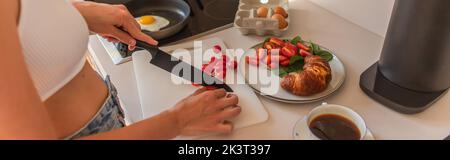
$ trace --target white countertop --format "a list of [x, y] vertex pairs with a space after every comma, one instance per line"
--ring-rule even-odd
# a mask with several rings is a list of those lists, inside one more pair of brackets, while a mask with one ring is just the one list
[[[293, 37], [299, 34], [305, 39], [314, 41], [334, 51], [343, 62], [347, 70], [347, 77], [343, 87], [331, 96], [323, 100], [331, 104], [337, 104], [347, 106], [361, 114], [377, 139], [442, 139], [450, 134], [450, 96], [446, 95], [429, 109], [422, 113], [414, 115], [406, 115], [395, 112], [385, 107], [366, 96], [359, 87], [359, 77], [362, 72], [378, 60], [383, 44], [383, 37], [356, 25], [306, 0], [291, 1], [290, 8], [291, 23], [290, 28], [284, 37]], [[320, 105], [321, 102], [306, 104], [286, 104], [259, 97], [269, 113], [270, 117], [267, 122], [257, 125], [237, 130], [230, 135], [210, 137], [206, 139], [292, 139], [292, 132], [295, 123], [302, 118], [314, 107]], [[96, 37], [92, 36], [90, 40], [90, 51], [103, 72], [109, 75], [116, 86], [132, 123], [143, 119], [142, 115], [136, 85], [132, 61], [118, 66], [113, 65], [105, 50]], [[203, 37], [218, 37], [223, 39], [229, 48], [248, 48], [264, 39], [263, 37], [251, 36], [242, 36], [235, 28], [231, 28]]]

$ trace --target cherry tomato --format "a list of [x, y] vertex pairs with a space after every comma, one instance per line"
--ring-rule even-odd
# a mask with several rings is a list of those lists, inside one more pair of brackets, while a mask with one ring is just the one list
[[216, 53], [221, 53], [222, 51], [222, 49], [220, 45], [216, 45], [213, 47], [213, 51]]
[[282, 47], [285, 46], [285, 42], [283, 40], [273, 37], [271, 38], [270, 38], [269, 42], [270, 42], [278, 46], [278, 47]]
[[310, 48], [300, 42], [299, 43], [298, 41], [297, 46], [299, 49], [304, 50], [309, 52], [310, 50]]
[[303, 50], [302, 51], [301, 49], [300, 54], [302, 57], [306, 57], [312, 55], [310, 52]]

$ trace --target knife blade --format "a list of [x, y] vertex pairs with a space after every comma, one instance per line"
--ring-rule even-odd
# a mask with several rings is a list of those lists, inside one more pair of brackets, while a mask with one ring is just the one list
[[[222, 81], [218, 79], [207, 74], [201, 70], [161, 50], [157, 46], [151, 45], [145, 42], [137, 40], [136, 47], [138, 48], [147, 50], [152, 56], [150, 63], [166, 71], [184, 79], [197, 84], [201, 85], [205, 87], [211, 87], [224, 89], [228, 92], [235, 92], [229, 86]], [[177, 73], [173, 72], [175, 68], [190, 69], [190, 74], [183, 75], [187, 71], [181, 70]]]

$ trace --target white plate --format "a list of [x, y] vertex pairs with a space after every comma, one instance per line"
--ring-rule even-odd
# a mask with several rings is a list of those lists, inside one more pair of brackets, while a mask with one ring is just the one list
[[[260, 71], [267, 69], [263, 66], [258, 67], [246, 64], [245, 61], [245, 55], [255, 55], [254, 51], [256, 51], [252, 49], [262, 46], [262, 43], [253, 47], [244, 54], [239, 62], [238, 69], [240, 73], [244, 77], [246, 82], [255, 92], [268, 98], [277, 101], [288, 103], [309, 103], [319, 101], [325, 98], [330, 95], [341, 87], [345, 80], [346, 75], [345, 68], [343, 64], [335, 54], [326, 48], [321, 46], [322, 49], [330, 51], [333, 55], [333, 59], [329, 62], [332, 72], [332, 79], [327, 89], [320, 93], [310, 96], [298, 96], [291, 93], [285, 90], [280, 87], [280, 88], [275, 94], [267, 93], [261, 90], [261, 84], [257, 83], [249, 83], [249, 79], [246, 75], [246, 65]], [[281, 82], [281, 77], [280, 80]]]
[[[306, 131], [310, 129], [309, 128], [306, 121], [306, 118], [304, 118], [300, 120], [295, 124], [293, 131], [293, 139], [296, 140], [310, 140], [309, 136], [310, 137], [311, 136], [309, 131]], [[366, 136], [362, 139], [365, 140], [375, 140], [375, 138], [370, 129], [367, 129], [367, 131]]]

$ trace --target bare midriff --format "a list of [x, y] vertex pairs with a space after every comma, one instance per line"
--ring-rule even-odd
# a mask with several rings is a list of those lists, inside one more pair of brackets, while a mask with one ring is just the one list
[[92, 68], [87, 62], [79, 73], [68, 83], [56, 93], [46, 100], [45, 104], [51, 117], [53, 123], [56, 131], [59, 138], [64, 138], [71, 135], [79, 130], [87, 124], [95, 115], [103, 105], [108, 95], [108, 89], [103, 80]]

